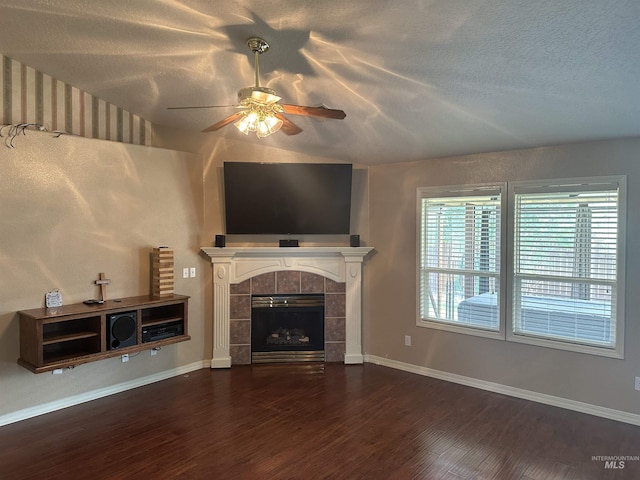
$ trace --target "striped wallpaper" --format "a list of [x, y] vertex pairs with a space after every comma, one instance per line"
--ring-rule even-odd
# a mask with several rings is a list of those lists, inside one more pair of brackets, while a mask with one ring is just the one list
[[23, 123], [34, 123], [43, 125], [50, 131], [62, 131], [86, 137], [149, 146], [151, 142], [151, 123], [140, 117], [25, 65], [4, 55], [0, 55], [1, 64], [0, 75], [0, 123], [5, 125]]

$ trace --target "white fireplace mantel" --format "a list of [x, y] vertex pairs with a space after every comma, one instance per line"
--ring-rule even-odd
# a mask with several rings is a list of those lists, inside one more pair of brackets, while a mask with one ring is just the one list
[[231, 366], [230, 345], [230, 285], [239, 283], [257, 275], [277, 271], [303, 271], [320, 275], [336, 281], [346, 283], [346, 341], [345, 364], [363, 364], [362, 339], [362, 265], [364, 258], [374, 249], [370, 247], [345, 247], [202, 247], [201, 251], [210, 256], [213, 272], [213, 356], [210, 368], [227, 368]]

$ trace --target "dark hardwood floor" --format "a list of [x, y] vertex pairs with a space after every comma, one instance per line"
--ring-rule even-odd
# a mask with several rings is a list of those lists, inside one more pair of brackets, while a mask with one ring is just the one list
[[624, 461], [624, 468], [605, 468], [605, 462], [591, 458], [595, 456], [640, 456], [640, 427], [633, 426], [373, 365], [351, 366], [331, 364], [310, 366], [237, 366], [227, 370], [203, 370], [0, 428], [0, 476], [1, 480], [34, 479], [407, 479], [640, 479], [640, 461]]

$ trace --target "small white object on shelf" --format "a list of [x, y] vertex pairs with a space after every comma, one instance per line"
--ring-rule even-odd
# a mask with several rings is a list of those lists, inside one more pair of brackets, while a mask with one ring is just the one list
[[57, 289], [53, 290], [45, 294], [45, 303], [47, 308], [60, 307], [63, 305], [61, 292]]

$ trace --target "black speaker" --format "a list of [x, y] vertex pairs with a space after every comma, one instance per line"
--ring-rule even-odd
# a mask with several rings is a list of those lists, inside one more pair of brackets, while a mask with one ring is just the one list
[[350, 238], [350, 246], [353, 247], [359, 247], [360, 245], [360, 239], [359, 235], [351, 235]]
[[107, 319], [107, 339], [108, 343], [107, 348], [110, 350], [131, 346], [137, 344], [137, 315], [135, 310], [131, 312], [127, 312], [109, 315]]
[[280, 240], [279, 241], [279, 247], [298, 247], [300, 242], [296, 239], [282, 239]]
[[215, 235], [215, 241], [214, 246], [217, 247], [225, 247], [226, 239], [225, 240], [225, 235]]

